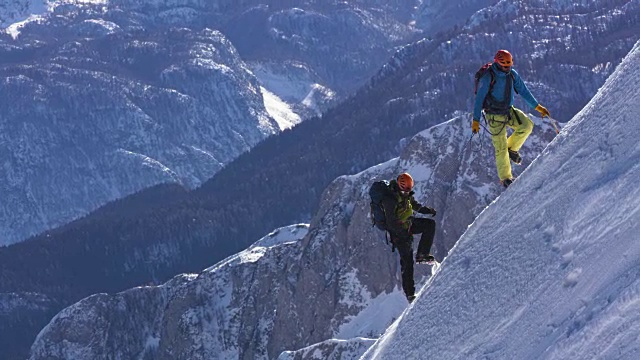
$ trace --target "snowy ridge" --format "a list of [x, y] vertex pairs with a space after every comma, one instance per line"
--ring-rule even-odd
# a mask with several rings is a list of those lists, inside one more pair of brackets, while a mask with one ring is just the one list
[[254, 243], [250, 248], [259, 247], [270, 247], [286, 243], [298, 241], [303, 238], [307, 234], [309, 226], [308, 224], [296, 224], [290, 226], [279, 228], [275, 230], [266, 236], [259, 240]]
[[592, 100], [565, 128], [514, 184], [483, 212], [463, 236], [442, 265], [441, 270], [421, 291], [416, 301], [362, 359], [404, 359], [408, 357], [462, 359], [636, 359], [640, 351], [640, 225], [640, 187], [637, 180], [640, 175], [640, 146], [635, 138], [640, 129], [640, 123], [633, 118], [633, 112], [640, 104], [640, 70], [640, 42], [632, 50]]
[[3, 0], [0, 4], [0, 29], [5, 28], [14, 23], [22, 22], [30, 17], [45, 13], [48, 6], [48, 0]]
[[[106, 327], [117, 333], [128, 333], [133, 339], [146, 339], [151, 332], [158, 345], [153, 352], [155, 358], [175, 358], [176, 354], [193, 359], [205, 359], [218, 352], [230, 357], [275, 358], [282, 354], [283, 359], [312, 356], [338, 359], [357, 357], [399, 316], [407, 303], [400, 289], [398, 258], [385, 243], [383, 234], [370, 226], [368, 188], [375, 179], [390, 178], [405, 170], [414, 173], [419, 200], [438, 209], [438, 229], [436, 254], [441, 258], [481, 210], [500, 193], [501, 188], [495, 179], [494, 168], [486, 166], [486, 157], [492, 157], [491, 148], [479, 149], [467, 141], [471, 135], [467, 116], [461, 116], [416, 134], [406, 145], [399, 157], [357, 174], [339, 177], [325, 190], [321, 207], [309, 227], [301, 224], [279, 229], [261, 239], [248, 249], [209, 268], [187, 285], [174, 281], [162, 286], [172, 295], [149, 294], [168, 300], [155, 299], [150, 302], [164, 301], [159, 309], [185, 304], [180, 313], [166, 312], [148, 317], [154, 310], [141, 309], [146, 287], [111, 296], [91, 297], [63, 311], [74, 315], [54, 319], [33, 344], [33, 359], [42, 359], [54, 353], [79, 355], [87, 352], [94, 356], [126, 356], [141, 352], [142, 340], [136, 342], [110, 337], [107, 342], [92, 342], [93, 337], [102, 339]], [[553, 129], [546, 122], [537, 127], [523, 151], [524, 156], [535, 157], [553, 137]], [[173, 344], [170, 329], [188, 315], [188, 337], [181, 346]], [[100, 315], [99, 328], [91, 327], [81, 314], [97, 311], [110, 315]], [[416, 268], [416, 279], [419, 285], [428, 279], [432, 269], [425, 267]], [[142, 322], [135, 325], [119, 320], [131, 316]], [[126, 297], [126, 310], [115, 306]], [[180, 286], [198, 290], [179, 290]], [[220, 334], [214, 340], [210, 334]], [[447, 154], [438, 150], [448, 149]]]
[[301, 349], [297, 351], [285, 351], [276, 359], [280, 360], [295, 360], [299, 359], [312, 360], [354, 359], [358, 357], [376, 341], [374, 339], [362, 338], [355, 338], [357, 339], [345, 340], [339, 340], [333, 339]]

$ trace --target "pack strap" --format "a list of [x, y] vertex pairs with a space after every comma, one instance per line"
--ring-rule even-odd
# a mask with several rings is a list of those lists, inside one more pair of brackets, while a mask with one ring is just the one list
[[513, 112], [517, 121], [519, 125], [522, 125], [522, 122], [518, 114], [514, 109]]
[[507, 76], [504, 91], [504, 99], [500, 102], [494, 97], [492, 93], [495, 82], [495, 74], [492, 68], [489, 68], [488, 71], [491, 76], [488, 93], [483, 101], [483, 108], [497, 114], [508, 115], [512, 106], [508, 105], [512, 103], [512, 88], [516, 94], [519, 94], [515, 87], [515, 75], [511, 71]]

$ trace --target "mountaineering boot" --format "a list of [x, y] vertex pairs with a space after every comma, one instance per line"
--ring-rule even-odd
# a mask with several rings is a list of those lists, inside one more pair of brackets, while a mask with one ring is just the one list
[[514, 163], [520, 165], [522, 161], [522, 159], [518, 151], [513, 151], [510, 149], [508, 149], [508, 152], [510, 160]]
[[423, 254], [417, 254], [416, 257], [416, 263], [431, 263], [435, 261], [435, 257], [430, 254], [425, 255]]
[[510, 185], [512, 184], [513, 180], [514, 179], [506, 179], [501, 181], [501, 184], [506, 188]]
[[409, 303], [413, 303], [411, 302], [417, 297], [414, 295], [408, 295], [406, 296]]

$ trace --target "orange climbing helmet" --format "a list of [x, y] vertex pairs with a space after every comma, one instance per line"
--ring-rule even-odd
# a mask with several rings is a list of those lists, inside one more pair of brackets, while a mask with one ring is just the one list
[[509, 51], [505, 50], [499, 50], [496, 54], [494, 58], [494, 62], [504, 67], [511, 67], [513, 64], [513, 60], [512, 56]]
[[398, 185], [401, 191], [403, 191], [407, 192], [411, 191], [414, 185], [414, 181], [410, 174], [406, 173], [401, 173], [403, 174], [398, 175], [397, 180]]

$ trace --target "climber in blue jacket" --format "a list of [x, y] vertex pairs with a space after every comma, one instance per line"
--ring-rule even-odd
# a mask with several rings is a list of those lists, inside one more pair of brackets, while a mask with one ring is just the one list
[[[483, 110], [491, 134], [495, 152], [497, 171], [502, 185], [508, 187], [513, 181], [510, 160], [519, 165], [523, 159], [518, 152], [532, 131], [534, 125], [530, 118], [521, 111], [513, 106], [514, 92], [520, 95], [531, 108], [535, 108], [543, 117], [550, 116], [549, 111], [539, 103], [531, 93], [518, 73], [513, 68], [513, 57], [507, 50], [499, 50], [496, 54], [492, 65], [479, 75], [474, 106], [472, 128], [473, 133], [478, 133], [480, 126], [480, 121]], [[506, 126], [514, 130], [513, 134], [507, 138]]]

